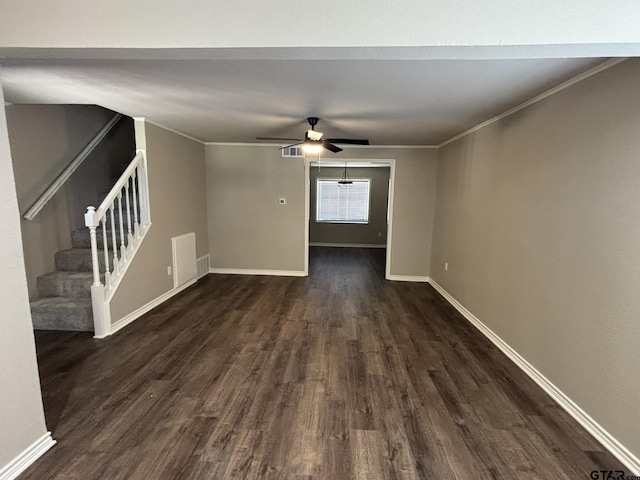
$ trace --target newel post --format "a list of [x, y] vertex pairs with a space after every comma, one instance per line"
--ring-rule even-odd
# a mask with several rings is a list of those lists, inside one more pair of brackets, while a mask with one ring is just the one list
[[90, 229], [90, 237], [92, 261], [93, 273], [93, 286], [103, 285], [100, 280], [99, 266], [97, 242], [97, 238], [96, 233], [97, 223], [95, 219], [96, 208], [92, 206], [89, 206], [85, 215], [85, 225]]
[[94, 323], [94, 334], [96, 338], [104, 338], [111, 334], [111, 329], [110, 312], [107, 304], [105, 300], [105, 288], [100, 279], [96, 229], [99, 221], [96, 217], [96, 210], [94, 206], [89, 206], [85, 215], [85, 225], [90, 229], [90, 237], [92, 257], [93, 277], [93, 283], [91, 289], [92, 306]]

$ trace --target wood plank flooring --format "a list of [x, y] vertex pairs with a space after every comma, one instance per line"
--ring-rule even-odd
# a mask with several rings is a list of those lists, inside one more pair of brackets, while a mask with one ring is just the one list
[[35, 332], [47, 423], [58, 444], [19, 478], [24, 480], [163, 479], [587, 479], [591, 470], [619, 470], [622, 466], [478, 332], [427, 284], [384, 281], [384, 250], [312, 248], [309, 278], [210, 275], [107, 340], [94, 340], [86, 333]]

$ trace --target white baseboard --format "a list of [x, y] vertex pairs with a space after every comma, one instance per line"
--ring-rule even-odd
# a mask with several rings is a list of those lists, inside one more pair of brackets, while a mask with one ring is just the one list
[[17, 457], [0, 470], [0, 480], [12, 480], [16, 478], [45, 453], [57, 442], [51, 438], [51, 432], [47, 432]]
[[208, 272], [215, 274], [251, 275], [281, 276], [299, 276], [297, 277], [307, 276], [304, 271], [273, 270], [240, 269], [222, 268], [211, 268]]
[[417, 282], [421, 282], [426, 283], [430, 282], [430, 276], [414, 276], [396, 275], [391, 274], [385, 277], [388, 280], [394, 281]]
[[[196, 278], [176, 288], [171, 290], [160, 296], [117, 321], [112, 324], [110, 336], [131, 323], [177, 294], [196, 283]], [[101, 337], [93, 337], [96, 338], [106, 338], [108, 335]]]
[[598, 441], [635, 475], [640, 475], [640, 460], [609, 433], [548, 379], [461, 304], [434, 280], [430, 279], [429, 283], [455, 308], [525, 373], [548, 394], [568, 413], [579, 423]]
[[364, 244], [342, 243], [330, 243], [314, 242], [310, 242], [308, 246], [317, 247], [327, 247], [350, 248], [386, 248], [386, 244]]

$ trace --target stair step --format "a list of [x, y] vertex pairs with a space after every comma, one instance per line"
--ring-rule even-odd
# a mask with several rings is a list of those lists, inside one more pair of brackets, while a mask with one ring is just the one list
[[84, 272], [57, 271], [42, 275], [37, 278], [37, 284], [38, 292], [41, 297], [54, 297], [89, 298], [91, 294], [91, 287], [93, 279], [92, 272]]
[[[91, 248], [71, 248], [73, 249], [62, 250], [55, 253], [55, 262], [56, 270], [60, 271], [87, 272], [92, 272], [92, 265]], [[98, 256], [100, 272], [104, 272], [105, 270], [104, 255], [103, 250], [98, 250]]]
[[92, 304], [90, 298], [78, 298], [50, 297], [48, 298], [36, 298], [30, 302], [33, 325], [34, 329], [49, 330], [78, 331], [93, 331]]

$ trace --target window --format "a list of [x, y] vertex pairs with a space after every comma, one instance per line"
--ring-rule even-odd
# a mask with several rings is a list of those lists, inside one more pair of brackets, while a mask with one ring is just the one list
[[339, 185], [339, 179], [317, 179], [316, 198], [316, 222], [368, 224], [369, 218], [370, 179], [353, 179], [349, 186]]

